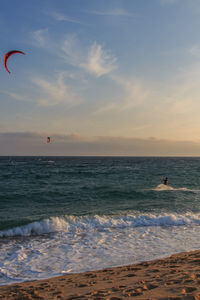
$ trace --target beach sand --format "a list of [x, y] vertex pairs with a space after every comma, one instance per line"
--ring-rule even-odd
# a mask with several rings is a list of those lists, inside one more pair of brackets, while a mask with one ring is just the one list
[[128, 266], [109, 268], [101, 270], [76, 274], [65, 275], [38, 281], [32, 281], [0, 287], [0, 299], [49, 299], [108, 299], [112, 300], [123, 299], [189, 299], [200, 299], [200, 250], [184, 253], [176, 254], [169, 257], [148, 262], [140, 263]]

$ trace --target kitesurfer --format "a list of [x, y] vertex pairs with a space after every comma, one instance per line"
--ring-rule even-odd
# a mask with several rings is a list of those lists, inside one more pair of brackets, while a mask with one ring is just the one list
[[163, 179], [163, 181], [164, 185], [168, 185], [168, 178], [167, 177]]

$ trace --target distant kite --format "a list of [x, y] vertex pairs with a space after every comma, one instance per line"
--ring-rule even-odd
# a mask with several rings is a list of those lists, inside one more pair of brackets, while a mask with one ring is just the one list
[[50, 137], [47, 137], [47, 143], [50, 143], [51, 141]]
[[8, 73], [11, 73], [8, 68], [7, 66], [7, 62], [11, 55], [12, 56], [14, 54], [19, 53], [25, 55], [25, 53], [21, 51], [15, 50], [11, 50], [13, 51], [9, 51], [9, 52], [5, 54], [4, 59], [4, 65]]

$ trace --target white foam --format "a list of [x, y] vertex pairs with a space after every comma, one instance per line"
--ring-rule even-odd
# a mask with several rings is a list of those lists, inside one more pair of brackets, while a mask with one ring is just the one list
[[200, 190], [197, 190], [189, 189], [186, 187], [181, 187], [177, 188], [176, 186], [176, 188], [169, 185], [161, 184], [160, 184], [156, 186], [157, 187], [151, 190], [158, 191], [184, 191], [195, 192], [199, 192]]
[[63, 218], [55, 217], [51, 217], [51, 218], [43, 220], [39, 222], [34, 222], [24, 226], [20, 226], [10, 229], [2, 231], [0, 231], [0, 237], [19, 236], [24, 236], [37, 235], [64, 230], [68, 230], [68, 224]]
[[0, 231], [0, 237], [28, 236], [32, 236], [50, 233], [63, 232], [67, 232], [72, 234], [76, 234], [80, 232], [89, 231], [109, 231], [118, 228], [127, 228], [161, 226], [179, 226], [197, 224], [195, 225], [200, 225], [200, 214], [189, 213], [181, 214], [171, 213], [155, 214], [151, 213], [139, 215], [138, 213], [132, 214], [112, 216], [98, 215], [93, 217], [87, 216], [83, 217], [69, 216], [57, 217], [53, 217], [36, 222], [31, 223], [24, 226], [16, 227], [8, 230]]
[[[200, 215], [196, 214], [189, 213], [181, 215], [173, 214], [163, 214], [158, 215], [152, 214], [140, 215], [134, 214], [114, 216], [115, 217], [108, 216], [82, 217], [66, 216], [62, 218], [55, 217], [40, 222], [36, 222], [25, 226], [18, 231], [27, 235], [29, 228], [34, 228], [35, 232], [54, 231], [54, 234], [44, 235], [23, 236], [20, 238], [1, 238], [0, 249], [0, 284], [4, 284], [13, 282], [45, 278], [66, 273], [73, 273], [115, 266], [124, 265], [166, 256], [176, 252], [187, 251], [200, 248], [199, 231]], [[17, 233], [14, 228], [12, 234]]]

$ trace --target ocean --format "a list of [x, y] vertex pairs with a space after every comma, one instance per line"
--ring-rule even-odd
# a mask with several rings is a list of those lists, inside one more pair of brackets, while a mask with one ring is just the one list
[[[0, 285], [31, 280], [48, 278], [53, 276], [131, 264], [168, 256], [174, 253], [192, 250], [200, 249], [200, 158], [182, 157], [0, 157]], [[167, 176], [169, 180], [169, 186], [162, 185], [162, 178]]]

